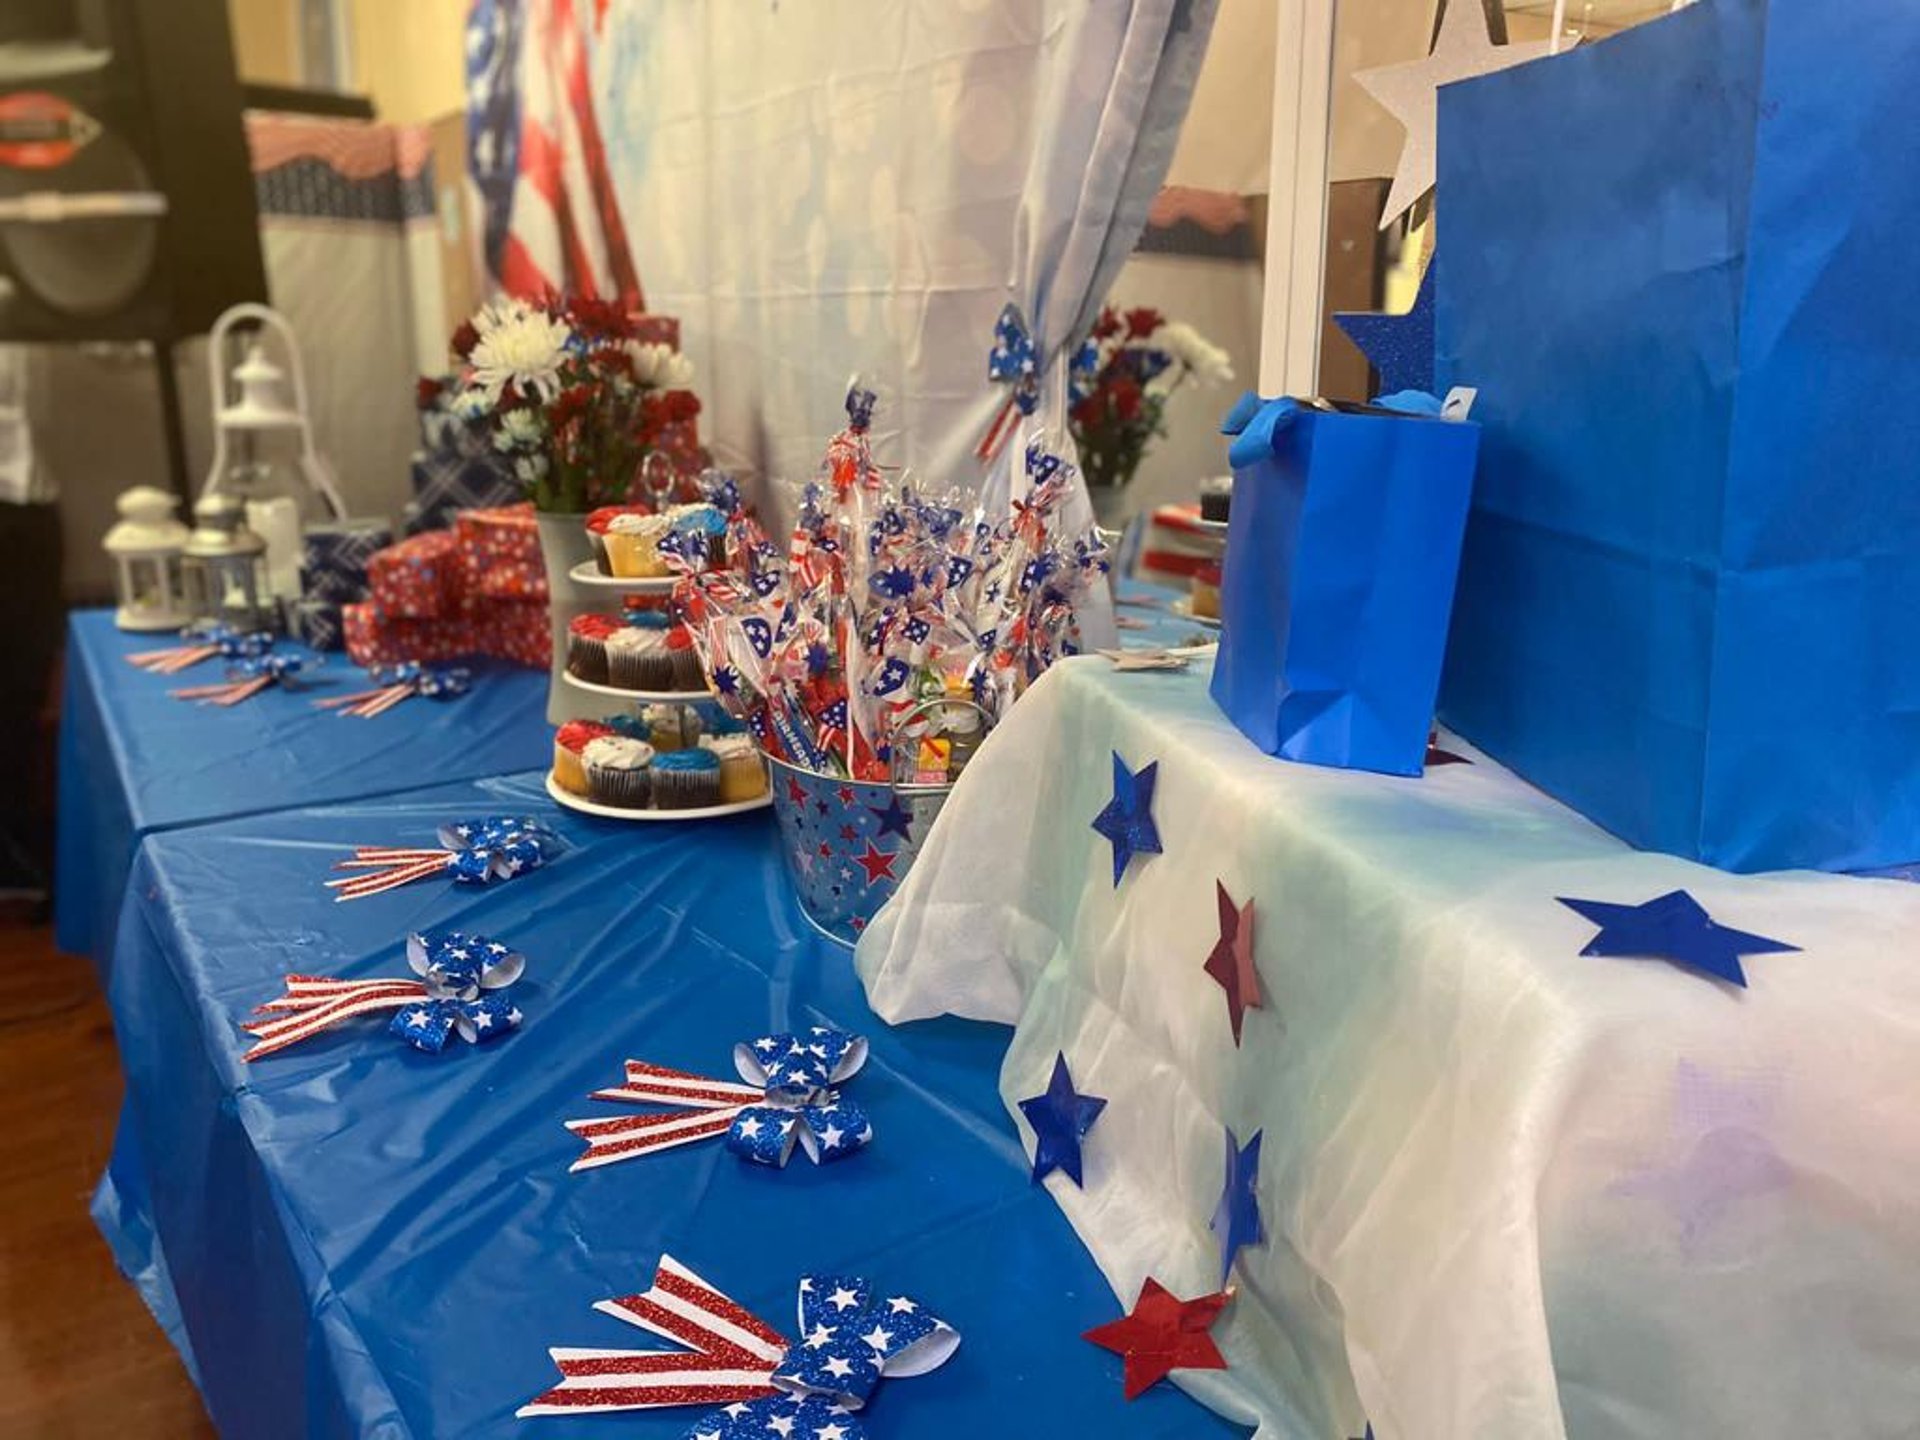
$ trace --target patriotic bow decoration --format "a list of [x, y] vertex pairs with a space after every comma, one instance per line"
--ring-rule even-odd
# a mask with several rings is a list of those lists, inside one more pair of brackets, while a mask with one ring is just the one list
[[223, 625], [200, 622], [182, 631], [182, 645], [127, 655], [130, 663], [151, 673], [172, 675], [218, 655], [235, 662], [263, 655], [272, 648], [276, 637], [265, 631], [242, 633]]
[[1009, 385], [1009, 395], [976, 450], [977, 457], [983, 461], [991, 461], [1004, 445], [1012, 430], [1015, 414], [1032, 415], [1037, 406], [1039, 397], [1039, 373], [1038, 350], [1021, 309], [1009, 301], [996, 320], [993, 345], [988, 358], [989, 382]]
[[524, 971], [525, 957], [499, 941], [457, 931], [409, 935], [407, 950], [409, 964], [419, 979], [338, 980], [325, 977], [287, 975], [285, 995], [256, 1008], [255, 1017], [241, 1023], [257, 1042], [242, 1058], [248, 1062], [273, 1054], [348, 1019], [367, 1013], [394, 1011], [389, 1033], [422, 1050], [438, 1054], [455, 1032], [471, 1044], [497, 1038], [521, 1023], [522, 1014], [512, 1001], [509, 989]]
[[726, 1148], [747, 1161], [783, 1168], [797, 1144], [817, 1165], [841, 1159], [866, 1146], [873, 1134], [863, 1107], [840, 1098], [833, 1088], [859, 1071], [868, 1054], [865, 1038], [817, 1025], [803, 1034], [782, 1033], [743, 1043], [735, 1047], [735, 1064], [745, 1084], [714, 1080], [636, 1060], [626, 1061], [626, 1085], [595, 1092], [592, 1098], [618, 1102], [667, 1104], [686, 1108], [633, 1116], [564, 1122], [589, 1146], [570, 1168], [576, 1172], [726, 1134]]
[[595, 1309], [687, 1347], [685, 1351], [549, 1350], [563, 1379], [516, 1412], [522, 1417], [704, 1405], [723, 1406], [693, 1424], [685, 1440], [864, 1440], [866, 1432], [855, 1417], [883, 1377], [906, 1378], [927, 1373], [945, 1363], [960, 1343], [960, 1334], [908, 1296], [884, 1296], [861, 1277], [805, 1276], [798, 1283], [798, 1344], [789, 1340], [669, 1255], [662, 1256], [649, 1292], [599, 1303]]
[[215, 684], [177, 689], [169, 692], [173, 698], [223, 706], [237, 705], [275, 684], [296, 689], [302, 675], [324, 665], [322, 657], [264, 653], [241, 659], [229, 668], [227, 680]]
[[375, 669], [370, 676], [376, 688], [315, 701], [317, 707], [337, 710], [338, 714], [362, 718], [373, 718], [414, 695], [440, 700], [456, 697], [470, 689], [471, 677], [468, 669], [430, 667], [409, 661], [403, 664]]
[[509, 879], [543, 864], [560, 842], [552, 830], [531, 818], [493, 816], [440, 826], [438, 833], [439, 846], [419, 848], [372, 846], [357, 847], [352, 858], [337, 863], [334, 868], [364, 872], [325, 883], [338, 891], [338, 902], [362, 898], [444, 872], [460, 883], [483, 884], [495, 879]]

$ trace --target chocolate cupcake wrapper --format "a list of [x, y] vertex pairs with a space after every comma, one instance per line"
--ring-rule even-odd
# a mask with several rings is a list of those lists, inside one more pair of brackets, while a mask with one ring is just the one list
[[567, 670], [579, 678], [594, 683], [608, 683], [608, 653], [604, 642], [593, 638], [569, 634]]
[[610, 651], [608, 658], [608, 683], [620, 688], [641, 691], [662, 691], [672, 688], [674, 675], [673, 661], [662, 652], [640, 652], [625, 654]]
[[587, 774], [591, 799], [618, 807], [639, 809], [647, 806], [652, 786], [650, 770], [644, 768], [622, 769], [588, 767]]
[[685, 691], [703, 691], [706, 687], [705, 672], [697, 653], [690, 648], [685, 650], [671, 652], [670, 670], [672, 689]]
[[656, 777], [654, 800], [658, 809], [687, 809], [708, 807], [719, 803], [719, 772], [715, 770], [696, 774], [688, 772], [662, 771]]

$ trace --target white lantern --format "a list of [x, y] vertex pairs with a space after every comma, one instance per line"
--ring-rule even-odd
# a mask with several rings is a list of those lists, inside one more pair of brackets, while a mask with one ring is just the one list
[[121, 518], [106, 534], [102, 546], [115, 562], [115, 581], [118, 603], [114, 623], [123, 630], [146, 632], [181, 629], [193, 618], [183, 589], [182, 554], [189, 531], [175, 516], [176, 499], [172, 494], [152, 486], [138, 486], [120, 494], [115, 505]]
[[217, 623], [244, 633], [279, 629], [278, 610], [267, 587], [266, 542], [246, 525], [244, 502], [233, 496], [209, 492], [195, 506], [195, 525], [183, 548], [183, 579], [186, 598], [195, 620]]
[[[329, 471], [314, 446], [300, 355], [290, 325], [265, 305], [242, 304], [220, 315], [208, 337], [209, 379], [214, 402], [215, 452], [204, 494], [225, 493], [245, 502], [246, 525], [264, 539], [267, 549], [267, 594], [284, 601], [300, 598], [304, 527], [320, 520], [344, 518], [344, 508]], [[242, 357], [229, 374], [223, 367], [237, 346]], [[270, 338], [283, 357], [285, 368], [269, 355]]]

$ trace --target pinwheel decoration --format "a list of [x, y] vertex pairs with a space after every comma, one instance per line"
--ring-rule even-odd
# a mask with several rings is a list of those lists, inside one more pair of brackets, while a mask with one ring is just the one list
[[626, 1062], [627, 1084], [595, 1092], [592, 1098], [617, 1102], [666, 1104], [683, 1108], [641, 1115], [565, 1122], [589, 1146], [570, 1169], [589, 1169], [724, 1135], [728, 1149], [747, 1161], [783, 1168], [797, 1146], [819, 1165], [841, 1159], [865, 1147], [873, 1133], [864, 1108], [840, 1098], [833, 1088], [859, 1071], [868, 1053], [865, 1038], [818, 1025], [805, 1032], [770, 1035], [735, 1046], [735, 1064], [745, 1084], [720, 1081], [635, 1060]]
[[927, 1373], [946, 1363], [960, 1343], [960, 1334], [906, 1295], [885, 1296], [859, 1276], [806, 1276], [798, 1284], [799, 1343], [790, 1340], [670, 1256], [662, 1256], [649, 1292], [598, 1303], [595, 1309], [686, 1347], [683, 1351], [549, 1350], [563, 1379], [516, 1412], [523, 1417], [705, 1405], [722, 1406], [693, 1424], [685, 1440], [865, 1440], [867, 1432], [856, 1417], [883, 1378], [906, 1378]]
[[550, 828], [531, 818], [494, 816], [441, 825], [437, 833], [437, 847], [357, 846], [351, 859], [337, 862], [334, 869], [362, 872], [325, 882], [337, 892], [337, 902], [363, 898], [443, 873], [459, 883], [480, 884], [509, 879], [541, 866], [560, 847], [560, 839]]
[[344, 1021], [369, 1013], [393, 1012], [389, 1033], [420, 1050], [438, 1054], [455, 1034], [474, 1044], [498, 1038], [521, 1023], [523, 1015], [511, 998], [510, 988], [524, 971], [525, 957], [501, 942], [459, 931], [411, 935], [407, 942], [408, 962], [418, 979], [390, 978], [355, 981], [293, 974], [286, 977], [286, 994], [256, 1008], [255, 1017], [241, 1023], [257, 1042], [241, 1057], [249, 1063], [292, 1046]]

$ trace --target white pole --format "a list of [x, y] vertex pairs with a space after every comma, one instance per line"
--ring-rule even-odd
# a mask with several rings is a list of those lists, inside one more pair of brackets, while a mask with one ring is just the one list
[[1336, 0], [1280, 0], [1277, 5], [1268, 212], [1259, 389], [1264, 396], [1317, 394], [1325, 261]]
[[1566, 18], [1566, 0], [1555, 0], [1551, 21], [1550, 54], [1558, 54], [1561, 48]]

